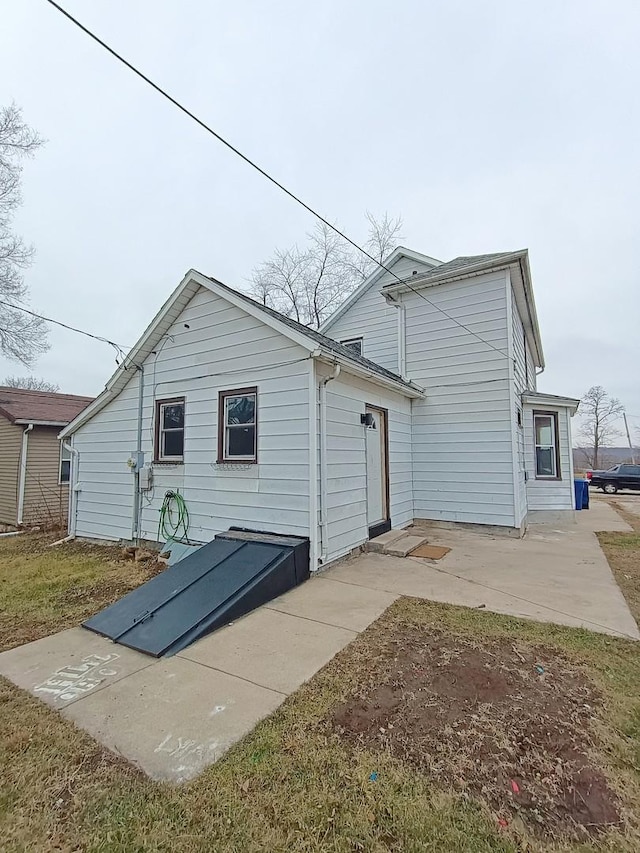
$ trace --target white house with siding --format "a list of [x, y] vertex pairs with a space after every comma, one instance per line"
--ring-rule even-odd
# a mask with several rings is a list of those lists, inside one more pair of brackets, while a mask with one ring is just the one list
[[189, 512], [189, 540], [203, 543], [232, 526], [309, 537], [312, 570], [339, 558], [390, 527], [405, 527], [415, 519], [487, 525], [520, 535], [534, 517], [574, 510], [570, 423], [578, 401], [537, 393], [536, 376], [544, 366], [526, 251], [462, 258], [446, 263], [406, 249], [398, 249], [357, 289], [318, 333], [191, 269], [96, 400], [60, 434], [72, 453], [69, 534], [95, 539], [160, 541], [159, 520], [166, 493], [179, 493]]

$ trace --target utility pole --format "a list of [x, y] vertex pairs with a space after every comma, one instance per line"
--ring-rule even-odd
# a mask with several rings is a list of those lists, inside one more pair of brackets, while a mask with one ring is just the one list
[[623, 417], [627, 436], [629, 447], [631, 451], [631, 460], [632, 464], [635, 464], [634, 450], [631, 439], [627, 419], [626, 412], [623, 412]]

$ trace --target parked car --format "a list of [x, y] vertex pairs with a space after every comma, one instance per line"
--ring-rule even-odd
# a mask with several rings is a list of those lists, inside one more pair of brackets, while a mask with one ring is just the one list
[[595, 470], [587, 473], [587, 478], [592, 486], [598, 487], [607, 494], [614, 494], [623, 489], [640, 490], [640, 465], [630, 464], [619, 464], [607, 470]]

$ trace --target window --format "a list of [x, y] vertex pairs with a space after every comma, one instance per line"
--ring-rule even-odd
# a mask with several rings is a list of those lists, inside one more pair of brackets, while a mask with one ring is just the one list
[[71, 463], [71, 453], [64, 443], [60, 441], [60, 452], [59, 475], [59, 484], [70, 483]]
[[154, 454], [154, 462], [182, 463], [184, 454], [184, 431], [185, 397], [156, 401], [155, 441]]
[[620, 466], [619, 471], [620, 474], [627, 475], [640, 476], [640, 466], [633, 464], [624, 464]]
[[229, 462], [236, 462], [253, 463], [257, 461], [257, 387], [252, 387], [226, 391], [221, 391], [219, 395], [218, 444], [218, 463]]
[[363, 356], [363, 337], [355, 338], [341, 340], [340, 342], [342, 345], [352, 350], [357, 354]]
[[557, 413], [534, 413], [535, 454], [536, 458], [536, 478], [560, 479], [559, 460], [559, 453], [557, 439]]

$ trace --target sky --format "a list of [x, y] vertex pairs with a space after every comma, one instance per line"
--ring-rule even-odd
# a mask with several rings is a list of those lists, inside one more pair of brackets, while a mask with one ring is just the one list
[[[640, 50], [640, 4], [635, 0], [540, 0], [534, 4], [510, 0], [330, 1], [308, 4], [284, 0], [186, 3], [175, 0], [60, 0], [69, 11], [293, 191], [360, 242], [366, 237], [365, 211], [403, 217], [402, 244], [439, 259], [528, 247], [547, 367], [537, 384], [540, 391], [577, 397], [598, 383], [623, 402], [640, 440], [640, 269], [637, 258], [640, 199]], [[311, 216], [124, 68], [44, 0], [25, 0], [4, 6], [0, 56], [0, 105], [15, 102], [48, 143], [24, 166], [23, 201], [14, 229], [36, 248], [35, 262], [26, 274], [32, 309], [130, 347], [186, 272], [193, 267], [239, 289], [246, 288], [252, 269], [278, 248], [302, 241], [315, 222]], [[97, 395], [115, 368], [112, 348], [53, 326], [50, 350], [31, 371], [70, 393]], [[0, 358], [0, 375], [26, 373], [20, 365]]]

